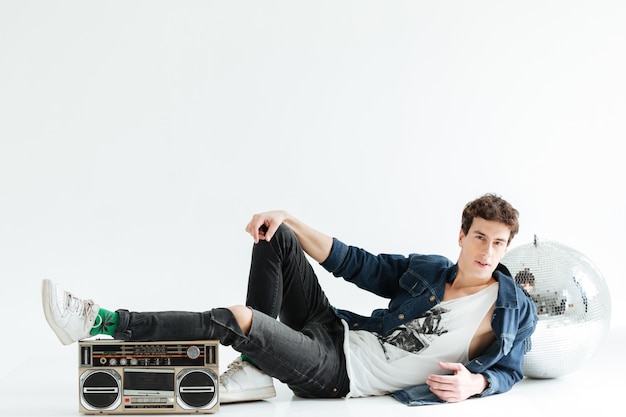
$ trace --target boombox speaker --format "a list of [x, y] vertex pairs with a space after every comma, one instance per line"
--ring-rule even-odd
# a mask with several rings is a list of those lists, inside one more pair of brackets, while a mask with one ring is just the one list
[[217, 341], [125, 342], [114, 340], [79, 341], [79, 411], [85, 414], [168, 414], [215, 413], [219, 408], [218, 351], [219, 345]]

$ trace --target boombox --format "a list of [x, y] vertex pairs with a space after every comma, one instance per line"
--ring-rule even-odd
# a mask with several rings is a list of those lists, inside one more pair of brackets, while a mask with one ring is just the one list
[[85, 414], [160, 414], [215, 413], [219, 410], [218, 351], [218, 341], [135, 342], [126, 342], [114, 340], [79, 341], [79, 411]]

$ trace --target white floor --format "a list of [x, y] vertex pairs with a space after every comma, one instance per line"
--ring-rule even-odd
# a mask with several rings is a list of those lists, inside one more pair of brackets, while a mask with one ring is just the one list
[[[277, 382], [278, 396], [271, 400], [252, 403], [223, 405], [217, 414], [225, 416], [321, 416], [399, 415], [485, 417], [491, 416], [524, 417], [586, 415], [626, 416], [626, 412], [620, 403], [626, 394], [626, 367], [623, 353], [626, 342], [626, 328], [612, 328], [607, 337], [606, 342], [592, 358], [575, 371], [556, 379], [546, 380], [525, 379], [507, 393], [486, 398], [469, 400], [461, 403], [421, 407], [406, 407], [390, 397], [386, 397], [340, 400], [305, 400], [294, 397], [286, 386]], [[78, 416], [76, 346], [64, 347], [61, 355], [46, 355], [24, 359], [23, 364], [0, 380], [0, 415], [8, 417], [31, 416]], [[223, 348], [221, 368], [234, 356], [235, 352]], [[15, 344], [15, 358], [2, 358], [6, 360], [20, 360], [19, 344]]]

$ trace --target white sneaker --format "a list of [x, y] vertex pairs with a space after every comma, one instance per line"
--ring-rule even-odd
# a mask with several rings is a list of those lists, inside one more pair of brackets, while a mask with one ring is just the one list
[[264, 373], [253, 365], [239, 357], [229, 365], [227, 369], [220, 377], [220, 387], [219, 393], [220, 403], [226, 403], [243, 402], [261, 400], [275, 397], [276, 393], [273, 382], [273, 378]]
[[44, 314], [48, 323], [59, 339], [65, 346], [79, 340], [91, 337], [90, 333], [98, 316], [99, 306], [91, 300], [83, 300], [62, 289], [56, 284], [49, 280], [44, 280], [42, 284], [42, 298]]

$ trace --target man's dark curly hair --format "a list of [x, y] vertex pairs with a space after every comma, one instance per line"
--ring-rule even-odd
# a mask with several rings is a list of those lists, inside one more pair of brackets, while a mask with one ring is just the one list
[[510, 236], [507, 244], [509, 244], [513, 238], [519, 232], [518, 211], [512, 205], [498, 195], [492, 194], [486, 194], [468, 203], [465, 207], [462, 214], [462, 221], [461, 228], [464, 234], [467, 235], [475, 217], [479, 217], [489, 221], [495, 221], [503, 223], [509, 227], [510, 231]]

